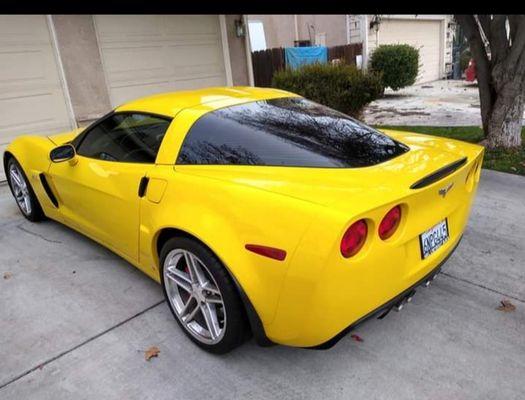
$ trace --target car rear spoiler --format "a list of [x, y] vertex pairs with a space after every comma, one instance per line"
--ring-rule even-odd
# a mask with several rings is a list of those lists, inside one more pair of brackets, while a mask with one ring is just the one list
[[467, 163], [467, 156], [461, 159], [443, 167], [420, 179], [410, 186], [410, 189], [419, 189], [427, 186], [451, 174], [462, 166]]

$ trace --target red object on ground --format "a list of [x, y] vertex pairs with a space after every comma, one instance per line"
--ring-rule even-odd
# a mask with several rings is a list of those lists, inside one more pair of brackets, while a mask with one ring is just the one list
[[475, 59], [470, 59], [469, 64], [466, 70], [465, 69], [466, 81], [471, 82], [475, 81], [477, 79], [476, 74], [476, 64], [474, 60]]
[[353, 339], [358, 342], [362, 342], [364, 341], [360, 336], [356, 334], [352, 334], [351, 337]]

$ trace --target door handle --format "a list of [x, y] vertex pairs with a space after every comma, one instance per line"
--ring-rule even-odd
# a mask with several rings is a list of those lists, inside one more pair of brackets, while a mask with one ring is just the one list
[[146, 192], [147, 186], [149, 182], [149, 178], [145, 176], [143, 176], [140, 181], [138, 191], [138, 195], [140, 198], [144, 197], [144, 196]]

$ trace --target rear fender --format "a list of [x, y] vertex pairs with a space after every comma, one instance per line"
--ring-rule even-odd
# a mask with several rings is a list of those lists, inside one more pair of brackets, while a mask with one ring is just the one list
[[[182, 173], [173, 172], [173, 168], [158, 166], [152, 175], [163, 176], [168, 185], [160, 203], [154, 203], [145, 197], [141, 204], [141, 227], [140, 246], [141, 264], [146, 263], [155, 267], [158, 271], [157, 240], [159, 233], [166, 228], [175, 228], [194, 236], [211, 249], [223, 263], [249, 299], [264, 325], [269, 324], [273, 320], [282, 285], [289, 263], [301, 238], [315, 214], [311, 205], [288, 197], [228, 182]], [[257, 244], [284, 249], [287, 253], [286, 259], [281, 261], [261, 256], [246, 250], [245, 244]], [[154, 255], [155, 259], [148, 259], [148, 254]]]

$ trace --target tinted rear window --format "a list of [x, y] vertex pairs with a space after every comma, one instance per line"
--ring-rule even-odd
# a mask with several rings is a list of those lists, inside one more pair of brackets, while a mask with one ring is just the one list
[[196, 121], [186, 136], [177, 160], [177, 164], [205, 164], [316, 167], [363, 167], [377, 164], [409, 151], [406, 146], [350, 117], [334, 110], [302, 98], [292, 97], [253, 102], [225, 108], [206, 114]]

